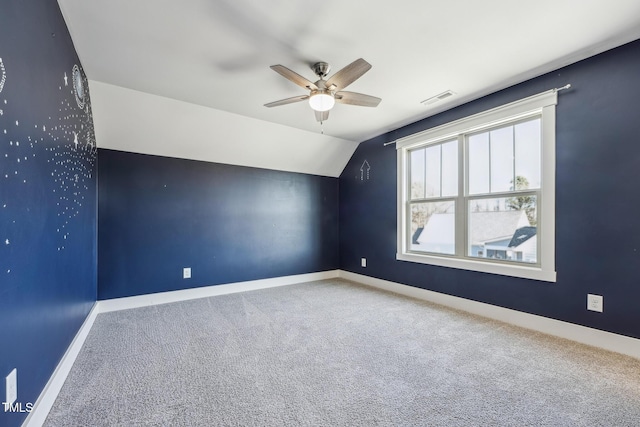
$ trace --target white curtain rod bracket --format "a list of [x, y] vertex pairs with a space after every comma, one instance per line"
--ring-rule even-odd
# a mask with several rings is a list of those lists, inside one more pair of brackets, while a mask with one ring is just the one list
[[557, 92], [561, 91], [562, 90], [570, 89], [572, 87], [571, 84], [568, 84], [564, 86], [559, 88], [557, 88], [553, 89]]

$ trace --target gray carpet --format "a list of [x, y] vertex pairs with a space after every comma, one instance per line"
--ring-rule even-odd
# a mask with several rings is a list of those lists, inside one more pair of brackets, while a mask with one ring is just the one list
[[109, 313], [100, 314], [46, 422], [46, 426], [522, 426], [638, 426], [640, 422], [640, 360], [630, 358], [340, 280], [329, 280]]

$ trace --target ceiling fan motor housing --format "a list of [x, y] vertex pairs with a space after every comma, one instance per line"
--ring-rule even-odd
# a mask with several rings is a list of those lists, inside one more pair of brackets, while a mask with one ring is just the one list
[[322, 79], [327, 76], [330, 71], [331, 68], [329, 64], [325, 62], [318, 62], [314, 64], [313, 64], [312, 68], [315, 74]]

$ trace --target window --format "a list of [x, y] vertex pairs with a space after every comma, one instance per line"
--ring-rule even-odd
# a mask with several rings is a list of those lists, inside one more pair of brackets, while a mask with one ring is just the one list
[[397, 259], [402, 260], [555, 282], [555, 108], [558, 94], [553, 90], [413, 135], [396, 141], [398, 161], [398, 244]]

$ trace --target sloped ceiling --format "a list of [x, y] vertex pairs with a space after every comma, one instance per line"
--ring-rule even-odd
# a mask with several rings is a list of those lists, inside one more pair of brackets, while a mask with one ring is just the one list
[[[359, 142], [444, 110], [622, 44], [640, 38], [640, 3], [636, 0], [540, 0], [527, 2], [508, 0], [401, 0], [391, 1], [224, 0], [58, 0], [89, 80], [99, 147], [334, 176], [338, 176]], [[331, 63], [333, 73], [361, 56], [374, 67], [348, 89], [383, 98], [378, 108], [337, 105], [321, 126], [305, 102], [267, 109], [264, 103], [306, 93], [268, 68], [271, 64], [283, 64], [314, 82], [310, 64], [321, 60]], [[455, 95], [425, 107], [420, 101], [450, 89]], [[186, 130], [191, 142], [185, 144], [182, 131]]]

